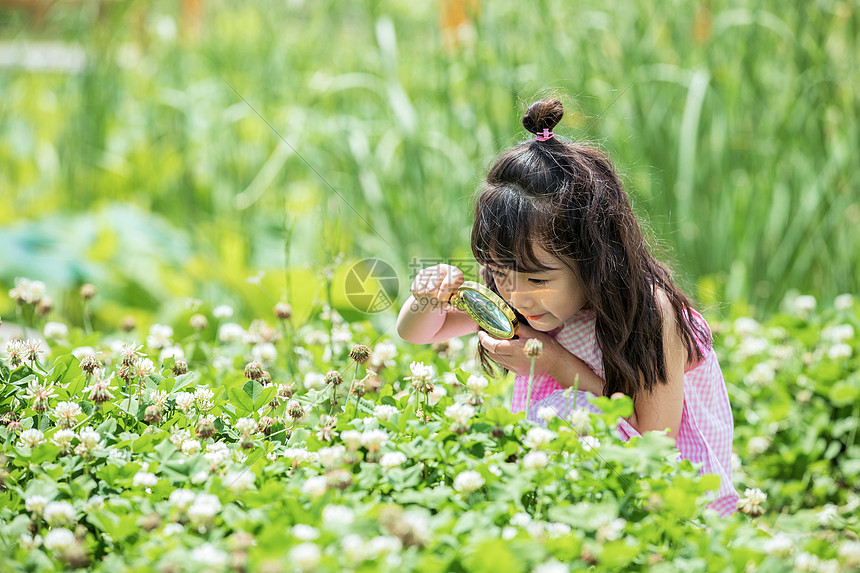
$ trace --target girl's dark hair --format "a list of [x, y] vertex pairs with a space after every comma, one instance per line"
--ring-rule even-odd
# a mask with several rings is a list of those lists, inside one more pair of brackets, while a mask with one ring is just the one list
[[[709, 346], [712, 342], [709, 331], [689, 316], [690, 300], [673, 282], [670, 269], [651, 254], [622, 185], [608, 157], [598, 149], [555, 136], [542, 142], [532, 138], [505, 151], [491, 168], [476, 197], [475, 220], [471, 237], [473, 255], [484, 267], [481, 272], [484, 283], [495, 292], [499, 292], [487, 263], [528, 273], [547, 270], [538, 260], [533, 246], [539, 246], [566, 264], [579, 278], [583, 286], [586, 304], [596, 311], [596, 338], [602, 352], [606, 380], [604, 395], [621, 392], [634, 399], [642, 389], [650, 393], [657, 383], [667, 381], [662, 335], [663, 323], [655, 294], [656, 287], [666, 292], [689, 357], [697, 362], [705, 358], [697, 340]], [[534, 135], [554, 128], [563, 116], [563, 105], [558, 99], [535, 101], [521, 120], [525, 128]], [[480, 360], [486, 373], [494, 374], [493, 363], [479, 345]]]

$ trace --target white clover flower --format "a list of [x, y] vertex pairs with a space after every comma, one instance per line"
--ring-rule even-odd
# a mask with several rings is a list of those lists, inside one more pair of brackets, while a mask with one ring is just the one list
[[322, 556], [320, 548], [312, 542], [304, 542], [290, 549], [288, 559], [290, 563], [296, 566], [303, 571], [313, 571], [318, 565]]
[[240, 494], [253, 487], [254, 486], [256, 475], [249, 469], [244, 469], [230, 472], [221, 480], [229, 489], [235, 493]]
[[193, 456], [197, 454], [201, 451], [202, 447], [200, 442], [196, 439], [191, 438], [183, 441], [180, 447], [180, 451], [184, 454], [189, 456]]
[[475, 394], [479, 394], [488, 387], [489, 383], [486, 377], [482, 376], [474, 375], [470, 375], [467, 380], [466, 387]]
[[821, 561], [817, 556], [803, 551], [796, 556], [794, 566], [796, 571], [801, 571], [816, 572], [820, 570]]
[[531, 516], [524, 512], [518, 512], [512, 516], [509, 522], [511, 526], [520, 527], [526, 527], [532, 520]]
[[305, 483], [302, 486], [302, 491], [310, 496], [314, 498], [321, 496], [326, 491], [327, 487], [325, 476], [313, 476], [306, 479]]
[[193, 484], [198, 485], [204, 483], [208, 480], [210, 474], [208, 470], [202, 470], [192, 475], [190, 479]]
[[523, 466], [527, 469], [541, 469], [546, 467], [548, 463], [548, 457], [546, 453], [541, 451], [534, 451], [526, 454], [522, 460]]
[[536, 358], [540, 357], [543, 349], [543, 343], [539, 340], [535, 338], [531, 338], [525, 341], [524, 350], [525, 354], [529, 357]]
[[761, 514], [765, 510], [761, 506], [767, 500], [767, 495], [758, 488], [747, 488], [744, 493], [744, 496], [738, 500], [737, 507], [745, 513], [756, 516]]
[[25, 508], [33, 514], [38, 515], [42, 513], [45, 507], [49, 500], [45, 497], [40, 495], [35, 495], [25, 498]]
[[388, 442], [389, 437], [387, 431], [380, 429], [373, 429], [371, 430], [365, 430], [361, 436], [361, 445], [367, 448], [369, 452], [375, 452]]
[[77, 417], [84, 413], [78, 404], [74, 402], [61, 402], [55, 407], [54, 416], [57, 418], [58, 424], [61, 428], [66, 429], [72, 428], [77, 423]]
[[554, 559], [549, 560], [540, 564], [533, 569], [533, 573], [569, 573], [568, 567], [560, 562]]
[[325, 386], [325, 377], [323, 374], [315, 372], [310, 372], [305, 375], [304, 380], [304, 387], [309, 390], [312, 389], [317, 390], [322, 390]]
[[172, 491], [167, 501], [180, 512], [185, 512], [194, 500], [196, 495], [193, 491], [183, 488]]
[[588, 435], [590, 436], [583, 436], [579, 438], [580, 443], [582, 446], [584, 451], [589, 451], [598, 449], [600, 446], [600, 441], [596, 437]]
[[548, 423], [552, 420], [557, 417], [557, 412], [551, 407], [547, 406], [543, 406], [538, 409], [537, 413], [537, 417], [544, 420]]
[[382, 455], [379, 461], [379, 465], [386, 469], [389, 469], [399, 467], [407, 461], [407, 456], [402, 452], [396, 451], [394, 452], [388, 452]]
[[367, 559], [367, 547], [364, 539], [359, 534], [348, 534], [341, 539], [341, 549], [349, 562], [355, 564]]
[[45, 297], [47, 290], [45, 285], [42, 281], [32, 280], [22, 277], [16, 277], [14, 281], [14, 288], [9, 291], [9, 297], [19, 303], [30, 304], [36, 304]]
[[547, 445], [557, 437], [556, 433], [550, 430], [540, 427], [530, 428], [523, 442], [529, 449], [539, 449]]
[[70, 450], [72, 441], [75, 439], [76, 435], [74, 431], [69, 429], [59, 429], [53, 436], [51, 442], [60, 447], [62, 452], [66, 452]]
[[369, 540], [367, 547], [370, 559], [375, 559], [384, 554], [398, 554], [402, 549], [402, 543], [399, 538], [388, 535], [380, 535]]
[[210, 543], [206, 542], [192, 550], [190, 556], [191, 561], [195, 563], [216, 567], [222, 567], [227, 565], [229, 561], [229, 555], [225, 552], [217, 548]]
[[377, 367], [382, 366], [389, 367], [395, 364], [393, 360], [397, 353], [396, 347], [393, 343], [387, 342], [380, 342], [374, 346], [371, 357], [371, 366]]
[[42, 544], [42, 538], [39, 534], [34, 536], [28, 532], [24, 532], [19, 536], [18, 541], [21, 547], [27, 551], [31, 551], [39, 548]]
[[838, 515], [837, 507], [834, 505], [829, 503], [824, 505], [818, 513], [817, 518], [820, 525], [826, 527], [832, 524], [835, 519]]
[[808, 317], [811, 313], [815, 311], [817, 304], [815, 297], [808, 295], [802, 295], [796, 297], [793, 303], [793, 308], [796, 314], [803, 318]]
[[736, 333], [741, 336], [745, 336], [757, 333], [760, 328], [760, 324], [755, 319], [747, 317], [742, 317], [735, 320], [733, 326]]
[[837, 360], [851, 357], [853, 351], [850, 345], [843, 343], [839, 343], [833, 345], [829, 348], [827, 353], [829, 358], [833, 360]]
[[354, 522], [355, 516], [353, 510], [346, 506], [340, 505], [327, 505], [323, 508], [322, 515], [322, 520], [325, 525], [329, 527], [347, 526]]
[[296, 524], [291, 529], [291, 534], [295, 537], [304, 541], [311, 541], [317, 539], [319, 536], [319, 531], [314, 527], [304, 524]]
[[749, 452], [754, 455], [758, 455], [765, 452], [769, 447], [771, 442], [767, 437], [759, 436], [755, 436], [750, 438], [747, 444], [747, 448]]
[[736, 360], [744, 360], [750, 357], [758, 355], [768, 351], [771, 345], [769, 341], [766, 338], [751, 336], [744, 340], [743, 344], [738, 347], [736, 351]]
[[607, 541], [614, 541], [620, 538], [624, 528], [626, 525], [626, 520], [619, 517], [611, 520], [610, 522], [600, 526], [596, 533], [596, 538], [599, 543], [603, 543]]
[[374, 415], [381, 420], [390, 420], [391, 417], [399, 413], [398, 408], [394, 406], [386, 404], [381, 404], [374, 407]]
[[546, 532], [549, 536], [554, 538], [563, 537], [569, 535], [571, 528], [568, 524], [557, 522], [551, 522], [545, 524], [545, 528]]
[[239, 325], [235, 323], [228, 322], [223, 324], [219, 327], [218, 336], [221, 342], [229, 344], [239, 342], [243, 340], [246, 334], [245, 330]]
[[774, 536], [764, 542], [764, 549], [766, 553], [782, 557], [786, 557], [793, 551], [795, 543], [790, 536], [783, 533], [776, 533]]
[[435, 406], [439, 401], [442, 397], [447, 395], [447, 390], [440, 384], [434, 384], [433, 391], [426, 395], [428, 405]]
[[504, 526], [501, 532], [501, 538], [504, 540], [510, 540], [516, 537], [517, 533], [516, 528], [509, 526]]
[[35, 429], [29, 429], [23, 431], [20, 435], [20, 441], [21, 445], [27, 446], [34, 448], [45, 443], [45, 438], [42, 431]]
[[322, 448], [317, 451], [320, 463], [327, 468], [333, 468], [340, 465], [346, 450], [343, 445], [338, 444], [330, 447]]
[[332, 343], [346, 345], [352, 342], [353, 336], [348, 324], [337, 324], [332, 328], [331, 339]]
[[252, 418], [244, 417], [237, 420], [234, 425], [237, 431], [244, 435], [249, 434], [256, 432], [257, 424]]
[[147, 338], [147, 346], [153, 349], [161, 349], [171, 344], [171, 340], [174, 334], [173, 329], [169, 325], [153, 324], [150, 328], [148, 337]]
[[828, 327], [822, 330], [821, 335], [822, 340], [835, 343], [839, 343], [853, 338], [855, 333], [853, 326], [849, 324], [842, 324]]
[[79, 431], [78, 437], [81, 444], [85, 449], [90, 450], [97, 448], [101, 445], [101, 437], [99, 433], [88, 426]]
[[834, 300], [834, 308], [838, 311], [846, 311], [851, 309], [854, 303], [854, 299], [853, 295], [847, 293], [838, 295]]
[[156, 405], [160, 408], [165, 408], [169, 396], [166, 391], [160, 390], [151, 390], [150, 395], [150, 400]]
[[745, 376], [744, 381], [747, 385], [765, 385], [771, 383], [775, 378], [775, 371], [768, 363], [762, 362], [755, 365], [750, 373]]
[[56, 527], [74, 523], [75, 519], [75, 510], [71, 503], [64, 501], [53, 501], [46, 504], [43, 511], [43, 515], [48, 524], [52, 527]]
[[207, 388], [203, 387], [198, 387], [195, 391], [193, 396], [195, 405], [197, 409], [203, 412], [211, 410], [214, 406], [213, 400], [214, 398], [214, 392]]
[[448, 372], [443, 373], [442, 378], [442, 382], [448, 385], [454, 386], [459, 384], [459, 380], [454, 372], [446, 371]]
[[188, 392], [178, 392], [175, 397], [176, 407], [181, 411], [186, 413], [193, 407], [194, 403], [194, 395]]
[[133, 480], [133, 485], [143, 487], [152, 487], [156, 485], [158, 480], [157, 476], [152, 473], [144, 471], [139, 471], [134, 475]]
[[466, 404], [454, 404], [446, 408], [445, 412], [445, 416], [452, 419], [457, 424], [465, 425], [475, 414], [475, 408]]
[[185, 360], [185, 355], [184, 351], [181, 346], [175, 345], [170, 345], [172, 346], [167, 346], [162, 349], [159, 355], [159, 360], [162, 362], [170, 358], [174, 358], [176, 360]]
[[841, 544], [838, 550], [838, 556], [844, 560], [846, 566], [851, 567], [855, 567], [860, 564], [860, 541], [845, 540]]
[[43, 331], [44, 335], [47, 339], [60, 340], [64, 340], [68, 335], [68, 327], [63, 323], [50, 321], [45, 324]]
[[84, 356], [98, 356], [94, 348], [90, 346], [83, 346], [81, 347], [77, 347], [70, 352], [74, 357], [80, 361]]
[[466, 470], [457, 475], [453, 483], [453, 487], [455, 490], [464, 494], [468, 494], [480, 488], [484, 485], [485, 481], [478, 471]]
[[199, 524], [208, 522], [216, 515], [220, 512], [222, 506], [217, 496], [211, 494], [201, 493], [197, 495], [187, 511], [188, 516], [192, 522]]
[[350, 451], [355, 451], [361, 446], [361, 442], [362, 436], [360, 432], [356, 430], [348, 430], [341, 432], [340, 437], [346, 446]]
[[587, 410], [583, 408], [573, 409], [570, 415], [569, 421], [573, 429], [578, 433], [582, 433], [586, 432], [590, 429], [591, 421], [591, 413]]
[[220, 319], [229, 318], [233, 316], [234, 310], [231, 306], [222, 304], [217, 306], [212, 310], [212, 314], [215, 318]]
[[77, 542], [73, 532], [64, 528], [54, 528], [46, 534], [43, 542], [45, 547], [54, 552], [62, 553], [73, 547]]
[[268, 367], [272, 366], [277, 358], [277, 350], [273, 343], [267, 342], [255, 345], [251, 350], [251, 355], [253, 360], [259, 362], [264, 367]]
[[410, 379], [413, 381], [419, 381], [428, 382], [434, 377], [434, 369], [432, 365], [426, 365], [422, 362], [412, 362], [410, 365], [410, 370], [411, 374]]

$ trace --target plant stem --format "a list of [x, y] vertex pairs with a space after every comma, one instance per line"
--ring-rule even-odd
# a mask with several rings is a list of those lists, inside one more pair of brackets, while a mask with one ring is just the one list
[[536, 357], [532, 356], [531, 358], [530, 371], [527, 385], [527, 389], [526, 406], [525, 405], [526, 413], [526, 418], [528, 419], [530, 407], [531, 395], [533, 380], [534, 372], [534, 368]]

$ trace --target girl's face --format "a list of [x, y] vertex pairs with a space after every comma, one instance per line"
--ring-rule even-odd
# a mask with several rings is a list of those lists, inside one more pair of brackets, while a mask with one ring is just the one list
[[509, 304], [528, 320], [530, 326], [539, 331], [547, 332], [562, 326], [586, 305], [584, 290], [578, 276], [565, 264], [539, 247], [535, 247], [535, 254], [539, 262], [550, 270], [533, 273], [516, 272], [511, 269], [488, 264], [500, 294]]

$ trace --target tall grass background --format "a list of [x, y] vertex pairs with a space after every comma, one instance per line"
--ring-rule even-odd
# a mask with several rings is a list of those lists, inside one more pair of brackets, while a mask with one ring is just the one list
[[[283, 297], [305, 308], [320, 300], [320, 285], [362, 257], [380, 257], [396, 267], [401, 278], [401, 299], [408, 295], [413, 259], [469, 258], [470, 197], [495, 154], [526, 136], [518, 121], [528, 101], [549, 93], [562, 94], [567, 110], [558, 134], [599, 145], [614, 161], [653, 240], [695, 296], [711, 312], [726, 313], [730, 304], [763, 315], [774, 311], [792, 291], [825, 297], [858, 290], [860, 116], [860, 8], [854, 2], [675, 1], [613, 0], [462, 3], [468, 21], [452, 43], [448, 9], [459, 2], [355, 1], [257, 1], [237, 3], [213, 0], [197, 24], [185, 21], [176, 2], [56, 3], [37, 27], [24, 12], [0, 8], [0, 40], [7, 46], [59, 41], [84, 50], [85, 65], [72, 71], [33, 70], [14, 65], [0, 70], [0, 282], [10, 285], [14, 276], [36, 277], [64, 290], [60, 303], [71, 310], [76, 286], [92, 280], [127, 307], [152, 316], [171, 310], [169, 301], [189, 296], [257, 312]], [[262, 269], [268, 271], [260, 286], [245, 281]], [[103, 316], [119, 315], [120, 309], [103, 308]]]

